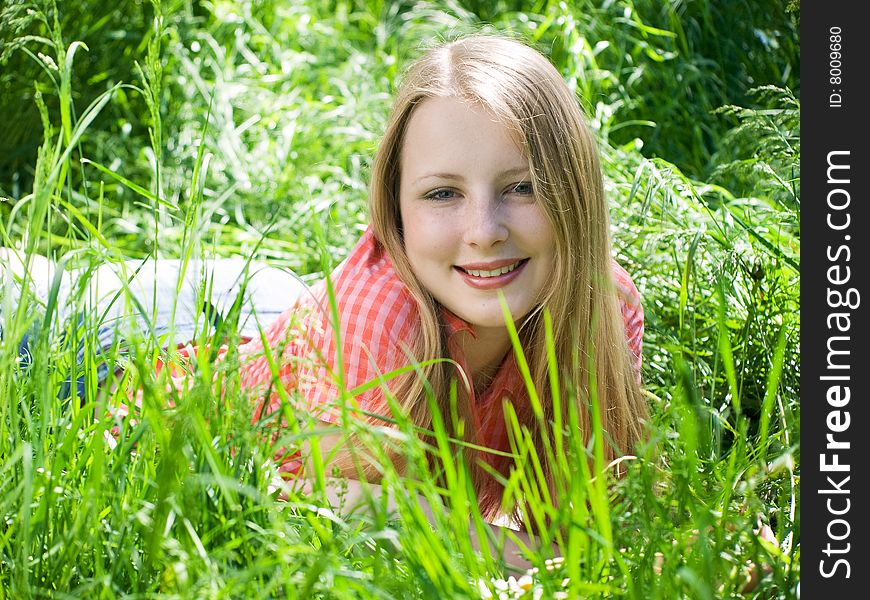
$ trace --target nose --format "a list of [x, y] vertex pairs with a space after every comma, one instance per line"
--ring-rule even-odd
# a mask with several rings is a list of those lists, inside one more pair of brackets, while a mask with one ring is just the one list
[[471, 199], [466, 205], [467, 209], [464, 213], [464, 240], [467, 244], [483, 248], [488, 248], [507, 239], [509, 230], [505, 216], [501, 208], [498, 195], [486, 194]]

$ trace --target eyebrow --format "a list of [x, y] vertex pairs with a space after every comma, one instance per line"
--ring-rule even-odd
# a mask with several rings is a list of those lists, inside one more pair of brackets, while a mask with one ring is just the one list
[[[426, 179], [432, 178], [447, 179], [461, 181], [466, 180], [463, 176], [456, 174], [445, 172], [437, 172], [423, 175], [414, 180], [411, 184], [416, 184]], [[524, 175], [530, 172], [529, 168], [526, 166], [509, 169], [504, 171], [499, 174], [500, 177], [509, 176]]]

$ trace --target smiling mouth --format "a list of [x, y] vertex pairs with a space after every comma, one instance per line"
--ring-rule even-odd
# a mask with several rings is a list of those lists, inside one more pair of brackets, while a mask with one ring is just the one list
[[483, 278], [491, 278], [500, 276], [512, 272], [529, 260], [528, 257], [527, 259], [523, 259], [511, 264], [496, 269], [490, 270], [465, 269], [458, 266], [456, 268], [472, 276]]

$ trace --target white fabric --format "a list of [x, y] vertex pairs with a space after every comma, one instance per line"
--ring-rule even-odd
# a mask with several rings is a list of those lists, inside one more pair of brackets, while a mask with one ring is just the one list
[[[116, 332], [125, 337], [138, 333], [147, 336], [152, 329], [160, 337], [173, 330], [173, 339], [163, 339], [164, 345], [186, 343], [204, 326], [203, 301], [207, 299], [224, 319], [246, 280], [245, 297], [241, 306], [238, 332], [245, 337], [259, 336], [259, 328], [266, 329], [287, 307], [291, 306], [306, 287], [291, 271], [239, 258], [192, 260], [185, 267], [180, 259], [161, 259], [144, 261], [130, 260], [116, 264], [104, 264], [94, 271], [62, 271], [58, 295], [58, 315], [62, 322], [81, 307], [80, 303], [73, 304], [69, 299], [86, 297], [86, 306], [97, 307], [86, 311], [89, 318], [100, 319], [97, 325], [101, 338], [110, 343]], [[29, 262], [30, 286], [35, 296], [43, 303], [47, 302], [57, 266], [43, 256], [33, 256]], [[25, 271], [25, 262], [13, 250], [1, 248], [0, 256], [0, 289], [17, 291], [17, 284], [9, 274], [21, 281]]]

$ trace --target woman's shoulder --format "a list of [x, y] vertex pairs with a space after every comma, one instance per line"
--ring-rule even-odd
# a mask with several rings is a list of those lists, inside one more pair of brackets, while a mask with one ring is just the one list
[[619, 301], [619, 305], [628, 346], [633, 356], [632, 365], [639, 383], [641, 379], [642, 353], [642, 341], [644, 333], [644, 311], [641, 301], [640, 293], [628, 272], [614, 259], [612, 263], [612, 269], [614, 281]]
[[[314, 358], [311, 364], [304, 362], [300, 375], [301, 388], [312, 406], [328, 405], [339, 395], [335, 375], [340, 367], [343, 372], [342, 383], [349, 391], [376, 379], [382, 374], [391, 372], [407, 362], [403, 349], [411, 347], [418, 330], [418, 310], [415, 301], [398, 276], [389, 257], [368, 229], [344, 261], [330, 274], [328, 287], [326, 280], [317, 283], [296, 308], [296, 341], [291, 352], [299, 357]], [[356, 399], [364, 409], [374, 411], [380, 409], [383, 399], [379, 386], [358, 394]], [[320, 418], [331, 421], [338, 417], [334, 412], [331, 417], [321, 413]], [[332, 305], [337, 308], [337, 319], [333, 315]], [[334, 323], [340, 328], [336, 336]]]
[[399, 344], [409, 342], [416, 322], [417, 306], [409, 291], [398, 275], [389, 256], [381, 244], [376, 241], [370, 225], [346, 260], [331, 275], [345, 347], [366, 348], [377, 358], [389, 352]]
[[398, 277], [389, 255], [375, 237], [371, 226], [368, 226], [345, 260], [334, 269], [330, 276], [336, 295], [339, 299], [353, 301], [370, 297], [381, 291], [394, 295], [402, 293], [407, 296], [407, 289]]
[[[388, 256], [376, 242], [368, 228], [346, 258], [333, 270], [328, 279], [321, 280], [310, 287], [281, 315], [265, 334], [266, 345], [273, 349], [281, 349], [286, 360], [293, 356], [313, 363], [307, 367], [320, 381], [328, 381], [327, 372], [333, 372], [339, 365], [336, 338], [342, 342], [340, 349], [346, 384], [353, 388], [397, 367], [403, 358], [402, 348], [410, 345], [417, 331], [417, 306], [406, 287], [398, 277]], [[260, 362], [264, 352], [262, 341], [256, 338], [242, 349], [242, 354]], [[252, 382], [265, 380], [267, 365], [252, 364], [245, 369], [253, 373], [248, 379]], [[312, 395], [325, 401], [334, 395], [332, 387]], [[333, 301], [337, 311], [337, 319], [333, 318]], [[337, 337], [334, 328], [336, 321], [340, 327]]]
[[621, 301], [630, 306], [641, 306], [641, 295], [632, 278], [629, 274], [615, 259], [611, 259], [611, 264], [613, 279], [619, 297]]
[[269, 339], [293, 327], [320, 330], [321, 335], [315, 336], [325, 344], [334, 339], [332, 311], [333, 299], [337, 309], [341, 338], [345, 347], [367, 348], [377, 356], [387, 350], [387, 344], [408, 342], [413, 330], [417, 308], [412, 296], [399, 278], [388, 255], [375, 238], [370, 225], [346, 258], [332, 272], [329, 276], [311, 286], [276, 322]]

